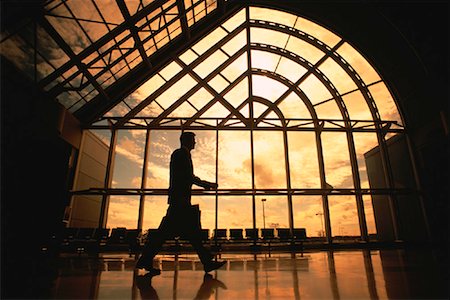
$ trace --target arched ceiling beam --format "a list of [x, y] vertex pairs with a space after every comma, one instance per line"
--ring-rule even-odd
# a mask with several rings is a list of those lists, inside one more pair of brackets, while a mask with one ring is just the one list
[[[288, 34], [303, 40], [313, 45], [322, 51], [326, 53], [326, 56], [331, 58], [343, 68], [345, 72], [349, 75], [358, 87], [362, 93], [369, 107], [371, 113], [374, 120], [378, 122], [380, 121], [380, 116], [375, 102], [362, 79], [344, 58], [340, 56], [337, 52], [333, 50], [339, 48], [335, 46], [331, 48], [314, 37], [300, 30], [294, 28], [288, 27], [282, 24], [257, 20], [250, 20], [252, 27], [256, 27], [274, 30]], [[345, 40], [341, 40], [340, 44], [346, 41]]]

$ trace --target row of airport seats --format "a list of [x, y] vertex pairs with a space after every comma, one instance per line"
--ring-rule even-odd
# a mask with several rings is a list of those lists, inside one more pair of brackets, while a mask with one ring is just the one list
[[277, 241], [287, 241], [298, 240], [298, 241], [306, 239], [306, 230], [303, 228], [294, 228], [292, 232], [294, 234], [291, 236], [290, 228], [271, 228], [257, 229], [251, 228], [243, 229], [233, 228], [228, 230], [226, 229], [218, 229], [213, 231], [212, 239], [216, 238], [220, 240], [236, 241], [247, 240]]
[[[278, 241], [282, 242], [297, 241], [303, 241], [307, 238], [305, 228], [294, 228], [292, 237], [289, 228], [267, 228], [261, 229], [247, 228], [245, 229], [233, 228], [231, 229], [214, 229], [211, 236], [209, 229], [202, 229], [202, 240], [205, 242], [218, 240], [221, 242], [241, 242], [258, 240], [256, 241], [268, 241], [273, 242]], [[149, 229], [146, 233], [150, 236], [158, 229]]]
[[[59, 238], [53, 237], [60, 245], [61, 250], [68, 252], [113, 251], [127, 251], [134, 253], [140, 250], [147, 237], [155, 233], [156, 229], [149, 229], [143, 235], [141, 229], [128, 229], [124, 227], [119, 227], [111, 229], [107, 228], [72, 228], [68, 227], [63, 229]], [[215, 229], [211, 231], [208, 229], [202, 229], [202, 241], [205, 243], [211, 243], [217, 241], [220, 243], [230, 243], [249, 242], [253, 241], [274, 243], [275, 242], [289, 242], [304, 241], [306, 238], [306, 230], [303, 228], [294, 228], [291, 237], [290, 228], [267, 228], [261, 229], [247, 228], [245, 229], [233, 228], [231, 229]], [[178, 245], [181, 240], [177, 238], [166, 242], [170, 244]]]
[[59, 239], [57, 237], [53, 237], [59, 241], [61, 250], [68, 252], [73, 252], [75, 251], [80, 252], [114, 250], [124, 250], [132, 252], [135, 252], [139, 250], [141, 243], [141, 229], [128, 229], [123, 227], [119, 227], [111, 229], [107, 228], [79, 228], [69, 227], [63, 229]]

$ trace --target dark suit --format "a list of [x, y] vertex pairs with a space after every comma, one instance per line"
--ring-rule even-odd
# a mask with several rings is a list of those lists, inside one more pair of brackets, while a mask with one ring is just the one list
[[148, 237], [140, 259], [140, 263], [151, 265], [153, 259], [158, 253], [166, 240], [179, 236], [188, 239], [198, 254], [203, 264], [210, 262], [213, 257], [209, 251], [202, 245], [201, 236], [200, 213], [198, 206], [191, 206], [191, 192], [192, 184], [208, 187], [207, 182], [201, 180], [194, 175], [192, 162], [190, 153], [186, 148], [181, 148], [174, 151], [171, 157], [170, 168], [170, 180], [169, 195], [168, 199], [169, 207], [166, 215], [163, 219], [157, 231]]
[[186, 207], [191, 205], [191, 189], [193, 184], [206, 188], [207, 186], [204, 182], [194, 175], [192, 161], [190, 153], [186, 148], [180, 148], [172, 152], [170, 164], [170, 182], [168, 204], [174, 206]]

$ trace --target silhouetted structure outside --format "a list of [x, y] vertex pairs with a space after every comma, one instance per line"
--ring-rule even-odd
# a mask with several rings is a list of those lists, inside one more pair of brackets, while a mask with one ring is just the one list
[[195, 148], [195, 135], [191, 132], [183, 132], [180, 137], [181, 147], [172, 153], [170, 163], [170, 181], [168, 202], [169, 206], [166, 215], [162, 220], [158, 230], [148, 237], [141, 255], [136, 265], [137, 268], [142, 268], [148, 270], [153, 270], [153, 258], [157, 255], [165, 241], [179, 235], [184, 239], [188, 239], [196, 251], [204, 267], [205, 273], [221, 267], [226, 262], [221, 262], [213, 261], [213, 255], [203, 246], [199, 205], [191, 205], [191, 191], [193, 183], [206, 189], [217, 189], [218, 185], [214, 183], [203, 180], [194, 175], [193, 166], [190, 151]]

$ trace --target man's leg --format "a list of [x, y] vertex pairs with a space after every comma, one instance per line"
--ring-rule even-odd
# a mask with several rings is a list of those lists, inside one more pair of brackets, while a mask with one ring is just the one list
[[172, 234], [172, 229], [170, 223], [166, 217], [164, 217], [157, 231], [155, 231], [152, 235], [148, 237], [141, 255], [136, 265], [136, 268], [149, 270], [153, 269], [153, 258], [158, 254], [162, 247], [164, 243]]
[[188, 239], [196, 251], [204, 267], [205, 272], [207, 273], [211, 271], [219, 268], [223, 266], [227, 261], [214, 261], [213, 259], [214, 257], [210, 251], [204, 247], [201, 238], [201, 231], [200, 227], [196, 226], [191, 227], [187, 226], [183, 232], [184, 237]]

